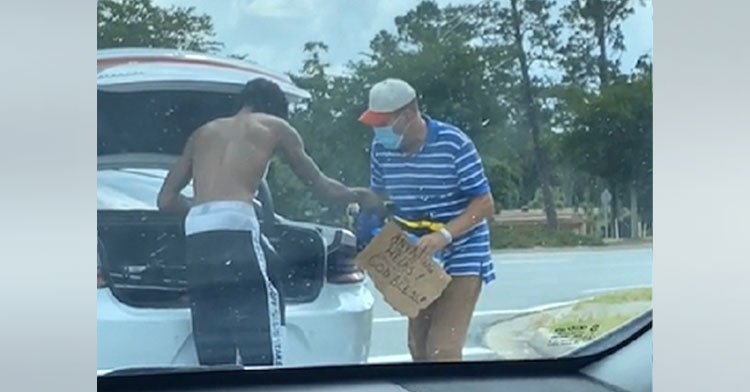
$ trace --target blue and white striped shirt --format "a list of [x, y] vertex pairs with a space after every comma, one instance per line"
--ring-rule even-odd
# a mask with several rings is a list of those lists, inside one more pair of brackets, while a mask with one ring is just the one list
[[[424, 146], [415, 155], [408, 155], [398, 150], [389, 150], [379, 144], [373, 143], [371, 151], [371, 187], [376, 193], [387, 195], [396, 207], [396, 214], [406, 219], [425, 219], [446, 223], [464, 212], [472, 199], [490, 192], [490, 187], [479, 155], [471, 139], [457, 127], [424, 116], [428, 130]], [[482, 221], [467, 233], [454, 239], [453, 243], [443, 250], [442, 259], [446, 272], [453, 276], [465, 276], [480, 275], [485, 283], [493, 282], [495, 275], [490, 250], [490, 236], [487, 221]]]

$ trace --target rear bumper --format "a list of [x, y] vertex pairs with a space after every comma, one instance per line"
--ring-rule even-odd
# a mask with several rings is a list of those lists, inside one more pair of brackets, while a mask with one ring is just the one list
[[[374, 300], [371, 292], [362, 284], [336, 285], [326, 283], [316, 301], [308, 304], [290, 304], [287, 308], [287, 320], [284, 349], [284, 366], [314, 366], [365, 363], [369, 354], [372, 322], [372, 311]], [[135, 308], [119, 303], [109, 289], [97, 289], [97, 370], [106, 370], [132, 367], [177, 366], [194, 366], [198, 365], [192, 334], [192, 328], [189, 309], [151, 309]]]

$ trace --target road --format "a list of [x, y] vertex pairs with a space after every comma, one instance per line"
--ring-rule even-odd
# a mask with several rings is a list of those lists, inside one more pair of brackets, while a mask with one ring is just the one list
[[[497, 322], [533, 308], [576, 299], [619, 288], [652, 286], [652, 249], [648, 247], [633, 248], [548, 251], [511, 253], [507, 252], [493, 254], [497, 280], [484, 288], [474, 313], [465, 350], [465, 359], [491, 358], [494, 354], [481, 347], [482, 334], [485, 328]], [[407, 321], [384, 302], [381, 295], [371, 286], [376, 298], [370, 362], [409, 361], [406, 339]]]

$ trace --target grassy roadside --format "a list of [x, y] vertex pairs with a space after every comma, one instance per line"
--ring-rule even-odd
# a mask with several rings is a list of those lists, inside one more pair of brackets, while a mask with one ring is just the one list
[[628, 302], [647, 301], [652, 301], [652, 288], [640, 288], [638, 289], [632, 289], [612, 292], [596, 296], [590, 299], [582, 301], [575, 305], [573, 309], [574, 311], [583, 309], [589, 304], [619, 304]]
[[639, 315], [649, 307], [652, 297], [652, 291], [649, 287], [604, 294], [595, 297], [578, 303], [572, 307], [570, 311], [560, 317], [550, 320], [548, 324], [542, 326], [551, 332], [555, 337], [569, 339], [578, 342], [585, 342], [593, 340], [613, 330]]
[[638, 288], [605, 293], [567, 305], [548, 309], [493, 323], [484, 331], [483, 344], [505, 359], [533, 359], [554, 358], [569, 352], [616, 329], [651, 308], [651, 288]]
[[508, 227], [493, 226], [490, 231], [491, 239], [491, 245], [493, 249], [525, 249], [537, 247], [562, 247], [585, 246], [604, 246], [605, 244], [601, 238], [579, 235], [569, 231], [559, 230], [553, 230], [542, 227], [506, 228]]

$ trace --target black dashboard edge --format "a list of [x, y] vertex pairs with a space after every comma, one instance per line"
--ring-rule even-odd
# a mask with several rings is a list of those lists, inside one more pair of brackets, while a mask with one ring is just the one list
[[[471, 379], [510, 378], [528, 376], [540, 377], [579, 374], [579, 370], [610, 355], [629, 344], [652, 328], [652, 313], [650, 311], [621, 328], [616, 335], [609, 335], [605, 342], [578, 351], [579, 356], [552, 359], [432, 363], [406, 363], [267, 369], [255, 371], [237, 370], [186, 371], [175, 368], [174, 372], [167, 371], [158, 374], [114, 375], [97, 376], [97, 391], [117, 391], [136, 390], [141, 391], [204, 388], [213, 386], [232, 387], [270, 385], [313, 384], [340, 383], [354, 381], [390, 381], [456, 379], [467, 378]], [[622, 338], [615, 344], [610, 344], [615, 337]]]

